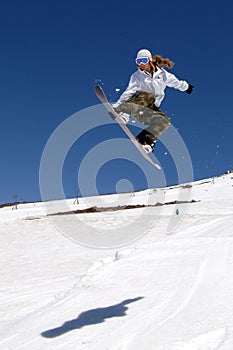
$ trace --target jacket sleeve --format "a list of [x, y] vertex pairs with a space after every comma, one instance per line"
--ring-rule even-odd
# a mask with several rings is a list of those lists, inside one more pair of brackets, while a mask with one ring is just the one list
[[166, 77], [166, 86], [171, 87], [177, 89], [181, 91], [186, 91], [188, 89], [189, 85], [186, 81], [182, 80], [179, 80], [175, 75], [170, 73], [165, 70], [164, 70]]
[[131, 97], [138, 91], [140, 90], [140, 84], [138, 80], [135, 75], [136, 74], [133, 74], [130, 79], [129, 83], [126, 89], [120, 97], [117, 102], [113, 104], [114, 108], [117, 108], [121, 103], [125, 102]]

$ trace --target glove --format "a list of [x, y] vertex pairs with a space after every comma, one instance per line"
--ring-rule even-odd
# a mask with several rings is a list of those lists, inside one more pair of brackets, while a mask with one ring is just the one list
[[189, 85], [187, 91], [186, 89], [187, 94], [191, 94], [193, 91], [194, 86], [190, 84]]
[[113, 103], [112, 102], [112, 106], [115, 111], [118, 107], [119, 107], [121, 103], [117, 102]]

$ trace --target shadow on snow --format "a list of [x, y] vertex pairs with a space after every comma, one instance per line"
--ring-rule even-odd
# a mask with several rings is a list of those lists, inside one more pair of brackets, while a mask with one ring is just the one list
[[86, 326], [94, 325], [96, 324], [105, 322], [106, 319], [116, 317], [121, 317], [126, 316], [126, 312], [128, 309], [127, 305], [137, 301], [143, 299], [143, 297], [137, 297], [137, 298], [125, 300], [118, 304], [111, 306], [102, 308], [98, 308], [90, 310], [83, 312], [75, 319], [66, 322], [59, 327], [42, 332], [41, 335], [46, 338], [54, 338], [76, 329], [80, 329]]

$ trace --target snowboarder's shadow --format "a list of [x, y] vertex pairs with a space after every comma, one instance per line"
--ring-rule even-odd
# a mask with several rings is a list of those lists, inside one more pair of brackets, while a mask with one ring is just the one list
[[125, 316], [128, 309], [127, 305], [137, 301], [143, 299], [143, 297], [137, 297], [137, 298], [125, 300], [118, 304], [111, 306], [102, 308], [98, 308], [90, 310], [83, 312], [75, 319], [66, 322], [59, 327], [42, 332], [41, 335], [46, 338], [54, 338], [62, 335], [68, 332], [76, 329], [80, 329], [83, 327], [100, 323], [105, 322], [106, 319], [116, 317], [120, 317]]

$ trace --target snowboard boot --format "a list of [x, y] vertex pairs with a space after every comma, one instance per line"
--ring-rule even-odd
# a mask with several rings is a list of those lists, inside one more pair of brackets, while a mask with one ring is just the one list
[[154, 141], [153, 143], [149, 145], [148, 144], [144, 144], [142, 145], [143, 149], [147, 152], [145, 153], [150, 153], [154, 151], [155, 143]]
[[150, 153], [154, 151], [155, 143], [156, 141], [154, 135], [149, 132], [145, 130], [141, 130], [143, 131], [139, 133], [136, 138], [142, 145], [142, 146], [146, 152], [146, 153]]

